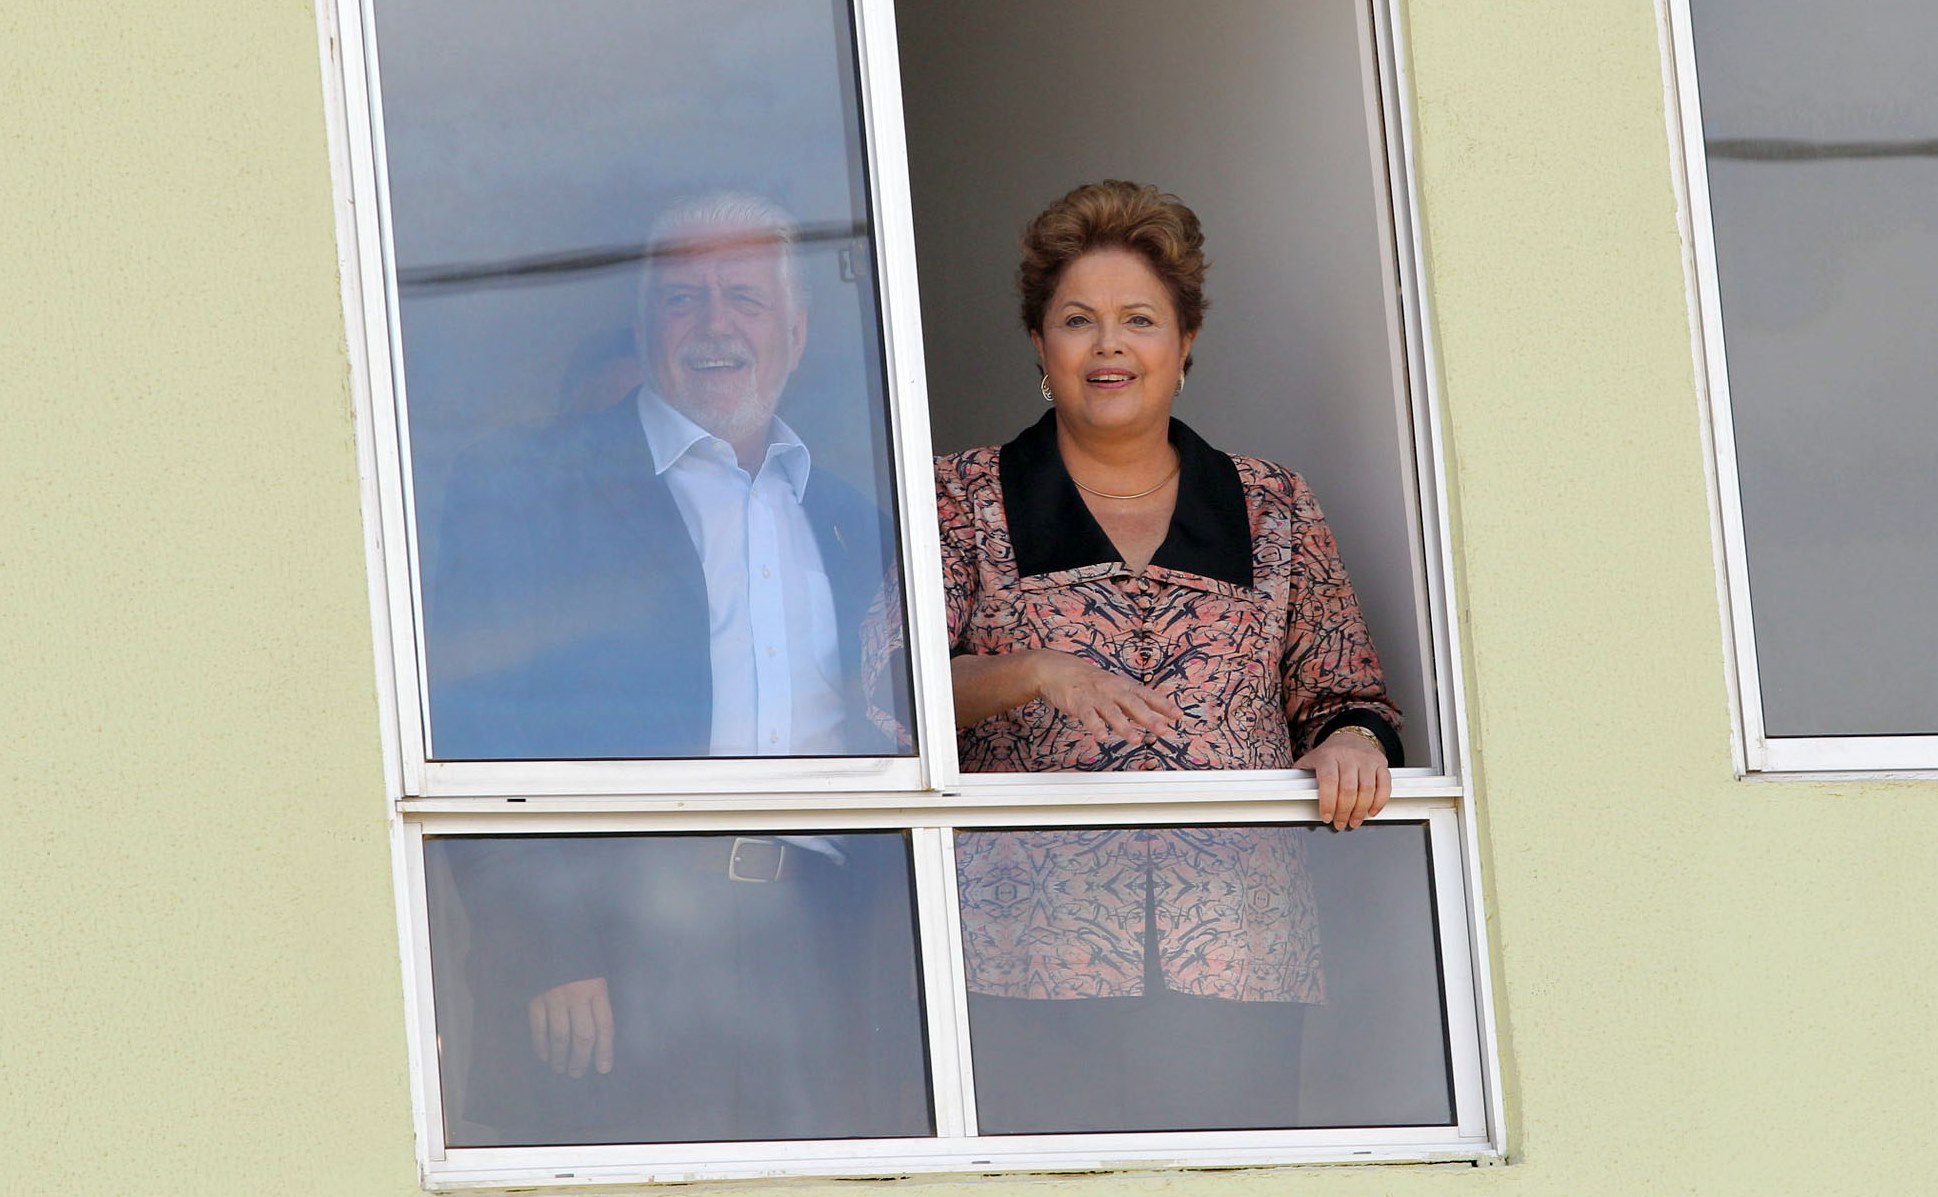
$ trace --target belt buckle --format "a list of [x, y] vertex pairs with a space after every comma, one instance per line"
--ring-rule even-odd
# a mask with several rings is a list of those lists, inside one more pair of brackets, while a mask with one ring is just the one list
[[730, 881], [761, 884], [776, 882], [782, 878], [785, 858], [788, 845], [765, 838], [737, 836], [734, 840], [727, 868], [727, 875]]

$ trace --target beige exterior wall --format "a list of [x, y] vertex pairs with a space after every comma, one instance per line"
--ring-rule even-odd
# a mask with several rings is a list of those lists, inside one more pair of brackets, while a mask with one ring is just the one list
[[[6, 281], [0, 487], [0, 782], [7, 903], [0, 922], [0, 1192], [30, 1194], [408, 1194], [416, 1191], [360, 515], [314, 15], [302, 4], [15, 3], [0, 11], [0, 77], [10, 82], [0, 148], [0, 258]], [[1938, 783], [1740, 783], [1732, 777], [1717, 598], [1655, 15], [1644, 0], [1408, 0], [1426, 226], [1444, 390], [1469, 688], [1511, 1127], [1510, 1165], [907, 1182], [906, 1191], [1041, 1194], [1910, 1194], [1935, 1184]], [[853, 1184], [765, 1190], [854, 1194]]]

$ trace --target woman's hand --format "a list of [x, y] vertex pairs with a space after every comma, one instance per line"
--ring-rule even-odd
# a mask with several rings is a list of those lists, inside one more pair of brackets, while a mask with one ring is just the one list
[[1360, 733], [1344, 729], [1336, 731], [1294, 763], [1294, 768], [1313, 769], [1319, 786], [1319, 814], [1321, 822], [1330, 824], [1336, 831], [1353, 829], [1385, 808], [1391, 794], [1391, 774], [1384, 751]]
[[1184, 713], [1166, 697], [1128, 678], [1103, 669], [1073, 654], [1047, 649], [1034, 649], [986, 656], [960, 656], [952, 661], [957, 726], [965, 727], [1039, 698], [1098, 736], [1140, 741], [1173, 729]]
[[1165, 696], [1126, 677], [1107, 671], [1072, 654], [1042, 649], [1036, 662], [1037, 696], [1099, 737], [1110, 736], [1125, 740], [1142, 741], [1174, 728], [1184, 713]]

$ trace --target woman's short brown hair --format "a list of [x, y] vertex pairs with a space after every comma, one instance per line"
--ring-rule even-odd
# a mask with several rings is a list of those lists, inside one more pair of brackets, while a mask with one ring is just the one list
[[1045, 209], [1028, 224], [1021, 239], [1022, 258], [1018, 278], [1022, 318], [1027, 331], [1041, 332], [1045, 312], [1064, 270], [1082, 255], [1099, 249], [1124, 248], [1142, 256], [1166, 287], [1177, 310], [1182, 332], [1191, 333], [1200, 329], [1208, 303], [1203, 292], [1206, 263], [1199, 219], [1178, 197], [1150, 185], [1118, 180], [1106, 180], [1077, 187]]

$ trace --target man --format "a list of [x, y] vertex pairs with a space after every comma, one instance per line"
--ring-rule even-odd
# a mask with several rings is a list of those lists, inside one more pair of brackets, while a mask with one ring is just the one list
[[636, 336], [646, 382], [628, 401], [527, 436], [490, 439], [459, 462], [447, 491], [425, 621], [433, 759], [633, 759], [738, 756], [872, 755], [893, 750], [862, 706], [859, 633], [894, 553], [879, 506], [811, 465], [810, 453], [775, 411], [807, 344], [807, 309], [788, 214], [766, 201], [730, 192], [679, 205], [655, 224], [639, 295]]
[[[453, 480], [427, 630], [434, 756], [442, 759], [810, 756], [889, 751], [859, 702], [859, 630], [892, 556], [880, 511], [834, 479], [812, 471], [809, 450], [775, 412], [807, 344], [807, 309], [788, 215], [757, 197], [722, 193], [677, 206], [657, 222], [648, 245], [635, 333], [645, 381], [630, 401], [472, 456]], [[470, 934], [463, 979], [441, 971], [440, 993], [468, 992], [474, 1029], [458, 1109], [492, 1133], [452, 1144], [757, 1140], [926, 1132], [906, 850], [899, 835], [613, 835], [449, 838], [432, 847], [456, 886]]]

